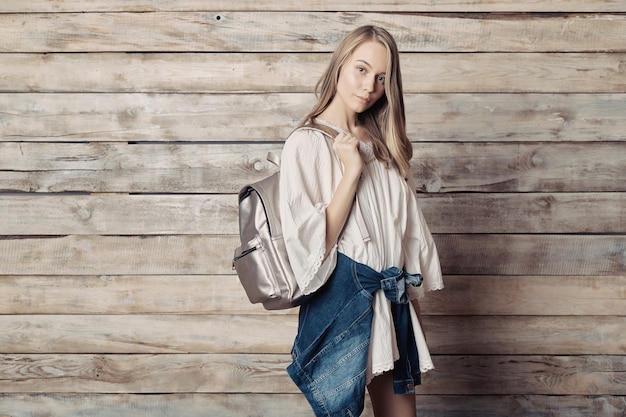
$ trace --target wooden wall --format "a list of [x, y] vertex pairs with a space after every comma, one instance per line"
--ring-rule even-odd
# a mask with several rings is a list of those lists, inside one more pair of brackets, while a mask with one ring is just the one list
[[280, 151], [283, 139], [312, 105], [312, 88], [340, 37], [361, 23], [384, 25], [395, 35], [401, 49], [409, 132], [415, 144], [414, 173], [422, 206], [438, 244], [447, 287], [423, 301], [424, 322], [437, 369], [426, 375], [418, 394], [418, 417], [625, 416], [626, 404], [626, 0], [488, 1], [293, 0], [257, 1], [146, 0], [0, 0], [0, 416], [227, 416], [310, 417], [310, 409], [284, 371], [296, 325], [296, 311], [270, 312], [249, 304], [230, 266], [233, 249], [238, 244], [236, 193], [244, 183], [267, 176], [273, 169], [264, 159], [268, 150]]

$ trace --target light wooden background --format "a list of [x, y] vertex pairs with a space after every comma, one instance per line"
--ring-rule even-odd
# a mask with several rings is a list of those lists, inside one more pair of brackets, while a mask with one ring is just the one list
[[415, 144], [414, 174], [423, 208], [440, 251], [447, 287], [423, 301], [424, 322], [437, 370], [427, 374], [418, 394], [418, 417], [625, 416], [626, 405], [626, 1], [561, 0], [557, 1], [378, 1], [120, 0], [0, 0], [0, 416], [43, 416], [229, 416], [305, 417], [312, 412], [284, 371], [296, 325], [296, 311], [270, 312], [249, 304], [231, 268], [232, 253], [238, 243], [236, 193], [243, 184], [267, 176], [273, 169], [264, 159], [268, 150], [280, 151], [284, 138], [313, 103], [312, 89], [339, 38], [358, 25], [372, 23], [388, 27], [401, 47], [409, 132]]

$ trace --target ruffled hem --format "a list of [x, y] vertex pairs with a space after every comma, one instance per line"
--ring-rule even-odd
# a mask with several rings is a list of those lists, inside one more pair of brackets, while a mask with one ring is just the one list
[[393, 370], [394, 366], [393, 363], [389, 365], [384, 365], [378, 366], [374, 369], [372, 369], [370, 373], [369, 371], [367, 374], [366, 384], [369, 384], [373, 378], [381, 375], [386, 372]]
[[334, 245], [327, 257], [325, 259], [324, 257], [326, 250], [323, 246], [320, 250], [320, 252], [316, 257], [312, 257], [313, 261], [311, 263], [309, 269], [304, 273], [305, 277], [304, 281], [298, 280], [298, 283], [304, 295], [312, 294], [324, 285], [332, 273], [336, 265], [337, 257], [337, 245]]
[[[366, 384], [369, 384], [372, 380], [374, 378], [381, 375], [386, 372], [392, 371], [394, 368], [394, 363], [391, 364], [379, 365], [370, 371], [367, 372]], [[435, 369], [434, 364], [430, 362], [423, 364], [420, 361], [420, 372], [423, 374]]]
[[431, 362], [430, 364], [426, 364], [425, 366], [420, 365], [420, 369], [421, 373], [425, 373], [431, 370], [433, 370], [435, 369], [433, 364]]
[[413, 300], [417, 300], [421, 299], [426, 296], [425, 295], [426, 292], [439, 291], [444, 289], [444, 285], [442, 281], [441, 283], [427, 289], [425, 289], [423, 285], [419, 287], [409, 287], [409, 299]]
[[303, 282], [298, 283], [301, 285], [301, 289], [304, 295], [308, 295], [312, 293], [318, 289], [315, 285], [311, 285], [316, 277], [317, 272], [319, 271], [322, 265], [324, 260], [325, 249], [323, 246], [317, 256], [312, 256], [313, 261], [309, 265], [308, 270], [304, 271], [304, 278]]

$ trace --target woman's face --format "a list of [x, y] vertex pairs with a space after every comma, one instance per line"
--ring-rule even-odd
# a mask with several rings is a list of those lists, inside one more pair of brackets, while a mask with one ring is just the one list
[[340, 71], [335, 100], [339, 99], [344, 105], [346, 110], [350, 110], [356, 113], [361, 113], [367, 110], [379, 99], [384, 95], [384, 91], [385, 76], [387, 68], [387, 50], [382, 44], [372, 41], [367, 41], [357, 46]]

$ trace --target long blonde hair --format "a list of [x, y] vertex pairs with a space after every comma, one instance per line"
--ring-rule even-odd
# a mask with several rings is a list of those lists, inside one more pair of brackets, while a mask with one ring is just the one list
[[357, 121], [369, 133], [377, 160], [394, 164], [404, 178], [408, 178], [413, 149], [406, 133], [406, 124], [399, 57], [399, 53], [395, 40], [389, 32], [381, 27], [367, 25], [358, 28], [346, 35], [334, 52], [328, 67], [317, 83], [315, 89], [315, 94], [317, 101], [310, 113], [302, 120], [301, 125], [312, 122], [329, 106], [337, 91], [337, 87], [340, 71], [355, 49], [365, 41], [377, 41], [387, 49], [388, 62], [385, 77], [385, 93], [374, 105], [364, 112], [359, 114]]

